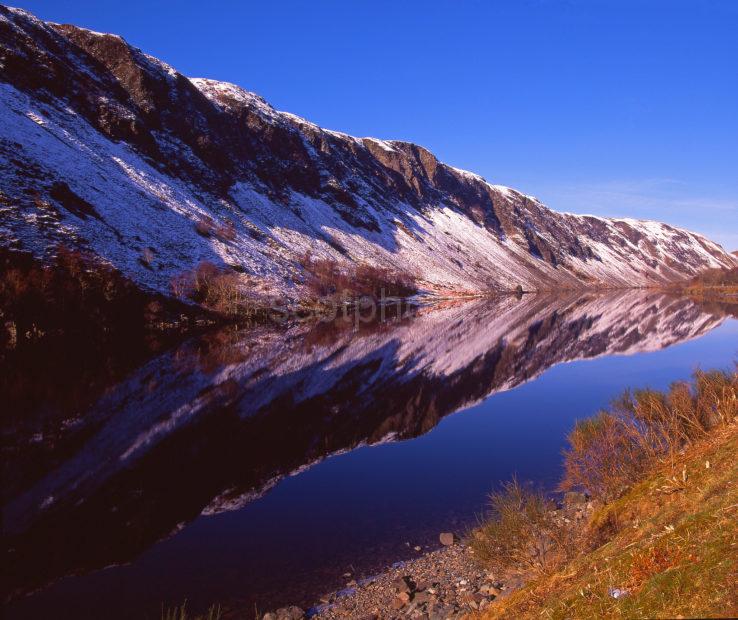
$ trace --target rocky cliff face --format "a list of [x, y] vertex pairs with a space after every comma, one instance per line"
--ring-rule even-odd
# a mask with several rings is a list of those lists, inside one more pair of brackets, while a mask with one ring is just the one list
[[167, 291], [172, 277], [204, 260], [227, 264], [251, 276], [255, 287], [297, 295], [302, 277], [298, 259], [306, 253], [340, 261], [366, 261], [411, 272], [426, 290], [438, 292], [475, 292], [523, 286], [528, 289], [651, 285], [688, 277], [705, 268], [737, 265], [738, 259], [699, 235], [660, 223], [555, 213], [534, 198], [439, 162], [431, 152], [411, 143], [354, 137], [321, 128], [289, 113], [279, 112], [258, 96], [230, 83], [188, 78], [115, 36], [41, 21], [22, 10], [0, 7], [0, 243], [48, 255], [61, 242], [88, 247], [144, 286]]

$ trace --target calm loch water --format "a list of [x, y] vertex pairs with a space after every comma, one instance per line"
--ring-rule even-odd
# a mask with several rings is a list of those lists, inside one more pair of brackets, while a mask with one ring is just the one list
[[241, 617], [290, 602], [305, 605], [345, 581], [343, 573], [371, 574], [391, 562], [415, 556], [414, 546], [434, 547], [440, 530], [464, 531], [483, 509], [486, 493], [513, 474], [551, 489], [559, 475], [565, 436], [576, 419], [593, 414], [627, 387], [662, 387], [689, 376], [696, 366], [729, 368], [738, 357], [738, 322], [720, 308], [655, 293], [625, 292], [611, 296], [527, 297], [423, 307], [404, 319], [371, 325], [298, 325], [286, 330], [219, 331], [188, 341], [97, 382], [84, 375], [85, 385], [44, 386], [34, 398], [15, 392], [3, 431], [3, 534], [5, 611], [8, 618], [160, 618], [162, 608], [186, 601], [193, 611], [218, 601]]

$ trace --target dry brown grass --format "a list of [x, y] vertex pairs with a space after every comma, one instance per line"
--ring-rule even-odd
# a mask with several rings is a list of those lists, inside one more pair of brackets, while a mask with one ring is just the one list
[[[582, 531], [577, 553], [551, 572], [530, 573], [530, 579], [522, 589], [498, 601], [485, 612], [484, 618], [614, 618], [735, 617], [738, 613], [738, 413], [736, 402], [737, 373], [697, 372], [691, 384], [677, 384], [665, 393], [646, 391], [626, 395], [611, 411], [579, 424], [569, 453], [583, 460], [574, 468], [582, 487], [597, 488], [587, 477], [588, 472], [609, 490]], [[638, 457], [598, 456], [597, 450], [623, 450], [627, 453], [633, 449]], [[609, 478], [605, 467], [621, 468]], [[625, 591], [625, 596], [614, 598], [613, 589]], [[627, 466], [635, 458], [634, 469]]]
[[561, 491], [584, 490], [594, 497], [606, 501], [611, 501], [640, 479], [661, 459], [671, 459], [687, 446], [704, 437], [714, 428], [732, 421], [738, 413], [738, 374], [717, 371], [707, 372], [697, 371], [691, 384], [683, 382], [676, 383], [665, 393], [652, 390], [640, 390], [626, 394], [614, 403], [610, 410], [599, 414], [593, 418], [578, 422], [568, 437], [569, 447], [565, 453], [564, 476], [560, 484]]
[[629, 573], [629, 578], [624, 585], [629, 592], [638, 591], [653, 577], [679, 565], [684, 559], [684, 551], [677, 545], [659, 546], [653, 545], [633, 555]]
[[476, 558], [500, 575], [513, 568], [526, 570], [544, 574], [554, 570], [570, 557], [574, 533], [555, 511], [556, 505], [542, 493], [522, 485], [515, 478], [499, 491], [491, 494], [489, 500], [490, 516], [472, 535], [470, 543]]
[[[736, 617], [738, 613], [738, 461], [738, 424], [734, 422], [717, 429], [710, 435], [690, 446], [671, 463], [662, 463], [617, 500], [600, 508], [594, 515], [589, 527], [599, 527], [616, 515], [619, 530], [593, 549], [585, 549], [553, 573], [531, 577], [523, 588], [494, 603], [482, 618], [548, 618], [552, 619], [617, 618]], [[617, 599], [612, 596], [612, 588], [624, 589], [626, 596]], [[676, 478], [680, 481], [676, 492], [671, 485]]]

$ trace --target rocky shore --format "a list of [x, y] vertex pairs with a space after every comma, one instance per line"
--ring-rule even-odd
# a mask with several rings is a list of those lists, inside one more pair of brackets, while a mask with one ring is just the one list
[[430, 620], [443, 620], [462, 617], [469, 612], [485, 609], [496, 597], [509, 590], [509, 586], [504, 584], [474, 561], [472, 550], [460, 541], [443, 547], [406, 562], [399, 562], [383, 573], [359, 580], [348, 579], [346, 588], [324, 596], [318, 604], [305, 612], [297, 607], [287, 607], [265, 615], [262, 620], [296, 620], [307, 617], [329, 620], [350, 618], [358, 620], [406, 618], [422, 618]]
[[317, 617], [329, 620], [348, 618], [364, 619], [421, 618], [432, 620], [443, 620], [462, 617], [467, 613], [484, 609], [506, 590], [506, 585], [476, 563], [471, 549], [463, 543], [456, 543], [431, 552], [409, 562], [399, 563], [380, 575], [354, 583], [350, 582], [346, 590], [333, 593], [324, 599], [321, 605], [309, 611]]
[[[318, 603], [306, 611], [297, 607], [287, 607], [265, 614], [261, 620], [300, 620], [304, 618], [316, 618], [320, 620], [350, 619], [355, 620], [394, 620], [409, 618], [427, 620], [451, 620], [484, 610], [525, 583], [525, 575], [514, 571], [504, 575], [497, 575], [486, 569], [475, 559], [472, 548], [453, 534], [446, 532], [439, 535], [441, 547], [406, 562], [398, 562], [381, 574], [359, 579], [346, 573], [346, 587], [322, 597]], [[580, 493], [569, 493], [556, 513], [573, 527], [579, 527], [594, 508], [593, 503]]]

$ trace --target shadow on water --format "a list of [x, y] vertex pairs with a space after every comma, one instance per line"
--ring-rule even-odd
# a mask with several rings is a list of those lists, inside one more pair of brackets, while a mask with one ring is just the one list
[[[303, 520], [320, 519], [326, 538], [306, 552], [272, 526], [287, 511], [306, 511], [303, 491], [284, 480], [333, 456], [360, 448], [419, 437], [434, 429], [445, 416], [485, 401], [490, 396], [531, 381], [556, 364], [576, 360], [656, 351], [706, 334], [725, 321], [719, 307], [705, 308], [687, 299], [646, 292], [625, 292], [608, 295], [533, 296], [441, 304], [381, 323], [296, 325], [282, 331], [260, 328], [243, 332], [226, 328], [185, 342], [123, 372], [109, 372], [104, 364], [98, 379], [72, 386], [67, 372], [33, 375], [42, 398], [24, 401], [22, 415], [13, 410], [4, 423], [3, 505], [4, 597], [10, 617], [39, 617], [53, 608], [56, 617], [157, 616], [160, 603], [177, 590], [171, 583], [193, 583], [168, 546], [184, 540], [201, 569], [201, 590], [182, 594], [197, 604], [238, 601], [245, 609], [289, 602], [305, 602], [341, 578], [337, 566], [357, 551], [346, 540], [357, 541], [366, 552], [354, 565], [368, 569], [388, 560], [413, 524], [392, 522], [398, 503], [423, 502], [424, 498], [394, 487], [384, 489], [390, 499], [372, 505], [381, 526], [364, 531], [336, 507], [347, 499], [334, 496], [335, 506], [309, 506]], [[418, 485], [428, 495], [458, 480]], [[222, 567], [224, 574], [211, 576], [219, 585], [208, 585], [208, 566]], [[219, 517], [219, 534], [197, 534]], [[242, 545], [251, 540], [237, 559], [228, 549], [229, 542]], [[102, 594], [104, 578], [126, 585]], [[334, 465], [355, 476], [350, 458]], [[472, 488], [474, 505], [480, 505], [485, 489]], [[379, 540], [393, 541], [385, 558]], [[210, 541], [206, 549], [191, 542], [199, 537]], [[95, 573], [108, 565], [130, 565]], [[520, 445], [519, 458], [525, 460], [525, 445]], [[402, 445], [410, 455], [414, 441]], [[266, 501], [275, 489], [273, 507]]]

